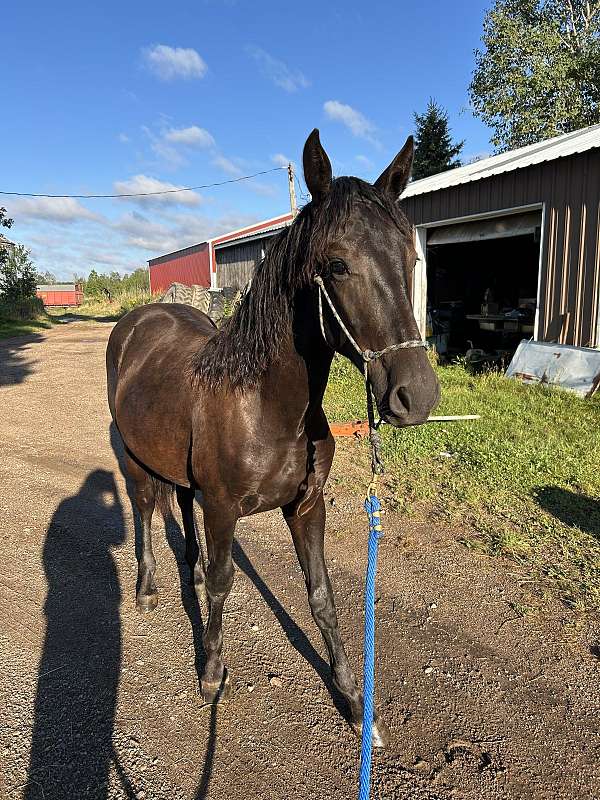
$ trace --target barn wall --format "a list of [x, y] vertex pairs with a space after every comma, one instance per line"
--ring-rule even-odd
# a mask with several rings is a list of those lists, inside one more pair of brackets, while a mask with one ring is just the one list
[[217, 284], [218, 288], [227, 287], [234, 287], [241, 290], [252, 277], [255, 269], [261, 259], [268, 240], [267, 236], [260, 239], [216, 249], [215, 251], [217, 267]]
[[150, 288], [153, 293], [164, 292], [175, 281], [189, 286], [196, 285], [210, 287], [209, 247], [207, 242], [170, 254], [149, 261], [150, 281]]
[[545, 220], [542, 235], [542, 266], [540, 278], [539, 339], [592, 347], [597, 344], [600, 258], [600, 149], [566, 157], [465, 184], [407, 198], [402, 201], [402, 206], [412, 223], [420, 225], [538, 203], [545, 203]]

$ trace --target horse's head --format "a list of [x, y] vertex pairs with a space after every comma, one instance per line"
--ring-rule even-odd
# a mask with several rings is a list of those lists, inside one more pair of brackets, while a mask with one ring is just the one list
[[[355, 178], [340, 178], [333, 180], [330, 161], [320, 142], [318, 131], [314, 129], [305, 144], [303, 161], [306, 184], [311, 193], [316, 216], [335, 218], [328, 227], [338, 232], [329, 237], [320, 255], [317, 269], [325, 290], [348, 332], [362, 351], [383, 351], [391, 345], [413, 342], [422, 338], [415, 320], [409, 295], [407, 275], [414, 267], [417, 258], [412, 229], [397, 202], [409, 179], [413, 157], [413, 141], [410, 137], [400, 152], [372, 186]], [[423, 346], [393, 349], [368, 363], [368, 374], [380, 413], [386, 421], [398, 427], [423, 423], [439, 399], [439, 384]], [[336, 350], [349, 358], [362, 370], [364, 361], [325, 301], [323, 307], [323, 329], [327, 340]]]

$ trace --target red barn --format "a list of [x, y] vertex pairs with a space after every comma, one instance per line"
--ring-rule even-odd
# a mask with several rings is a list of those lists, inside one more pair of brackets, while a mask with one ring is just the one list
[[214, 289], [233, 287], [240, 289], [250, 280], [256, 266], [263, 257], [266, 244], [278, 231], [290, 224], [294, 216], [289, 213], [227, 233], [193, 246], [149, 260], [150, 284], [152, 293], [163, 292], [174, 282], [190, 285], [198, 285]]
[[205, 242], [149, 260], [150, 288], [152, 293], [165, 292], [172, 283], [176, 282], [190, 286], [195, 285], [210, 287], [211, 283], [210, 277], [209, 242]]
[[49, 285], [41, 285], [37, 287], [36, 292], [37, 297], [41, 298], [45, 306], [77, 306], [81, 305], [83, 298], [82, 288], [80, 284], [53, 284]]

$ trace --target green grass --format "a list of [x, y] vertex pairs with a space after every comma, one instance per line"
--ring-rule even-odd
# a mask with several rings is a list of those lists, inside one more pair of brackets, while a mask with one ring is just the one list
[[[600, 395], [587, 401], [563, 391], [537, 386], [525, 386], [496, 372], [474, 377], [460, 365], [436, 368], [442, 387], [442, 401], [435, 414], [481, 414], [481, 420], [430, 424], [400, 431], [383, 425], [382, 432], [388, 484], [395, 506], [407, 515], [443, 520], [461, 528], [465, 545], [510, 557], [527, 566], [537, 587], [556, 591], [569, 606], [584, 610], [600, 610]], [[325, 401], [330, 421], [365, 418], [364, 386], [357, 371], [342, 359], [335, 359]]]
[[52, 327], [52, 320], [45, 311], [42, 301], [35, 297], [22, 300], [9, 300], [4, 296], [0, 298], [0, 339], [39, 332]]
[[27, 320], [13, 320], [0, 318], [0, 339], [10, 338], [11, 337], [41, 332], [52, 327], [52, 322], [50, 318], [41, 315], [35, 319]]

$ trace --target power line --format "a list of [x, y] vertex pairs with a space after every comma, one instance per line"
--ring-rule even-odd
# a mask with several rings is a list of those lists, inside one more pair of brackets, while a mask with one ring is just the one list
[[167, 190], [133, 193], [107, 194], [55, 194], [29, 193], [0, 190], [0, 195], [39, 198], [66, 199], [110, 199], [154, 196], [186, 192], [210, 188], [243, 181], [274, 172], [286, 169], [287, 171], [287, 166], [282, 166], [248, 175], [208, 184], [191, 187], [185, 187]]
[[306, 203], [310, 202], [310, 198], [308, 194], [304, 192], [301, 186], [301, 184], [296, 174], [294, 172], [294, 177], [297, 185], [298, 187], [299, 193], [303, 201], [308, 202]]

